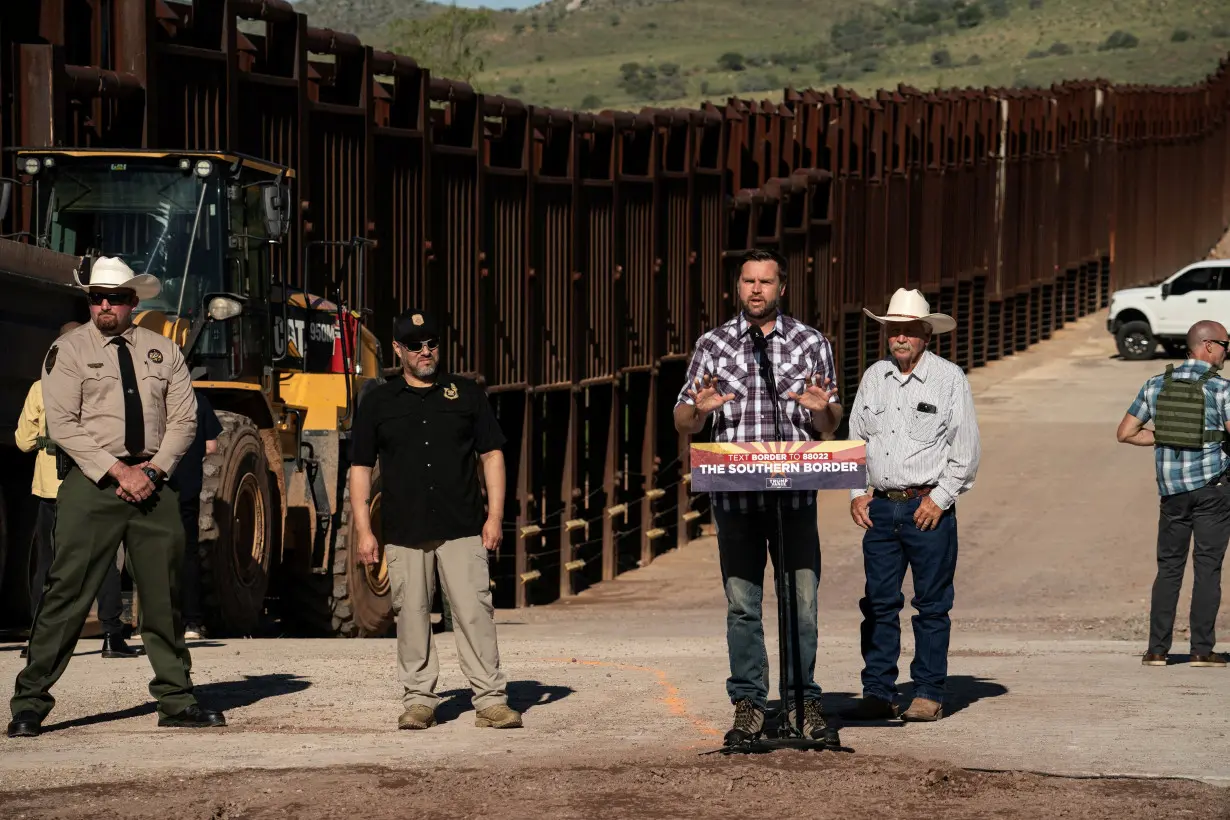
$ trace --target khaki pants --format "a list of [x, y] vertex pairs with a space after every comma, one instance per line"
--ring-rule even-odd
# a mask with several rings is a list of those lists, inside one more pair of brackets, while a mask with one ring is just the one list
[[505, 676], [500, 667], [487, 555], [480, 535], [447, 541], [434, 541], [410, 547], [386, 545], [385, 550], [397, 627], [399, 677], [404, 687], [403, 703], [406, 708], [416, 704], [436, 708], [440, 699], [435, 691], [439, 675], [439, 663], [430, 621], [437, 566], [443, 587], [451, 605], [459, 662], [474, 691], [473, 704], [478, 711], [507, 702]]

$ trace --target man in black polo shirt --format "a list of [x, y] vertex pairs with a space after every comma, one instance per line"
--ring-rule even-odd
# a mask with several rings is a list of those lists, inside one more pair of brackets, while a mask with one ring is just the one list
[[[521, 728], [521, 715], [507, 705], [506, 678], [500, 667], [487, 555], [501, 544], [505, 488], [504, 437], [483, 390], [472, 380], [438, 372], [440, 332], [431, 316], [416, 309], [400, 316], [393, 325], [394, 349], [402, 364], [403, 375], [370, 391], [357, 408], [351, 439], [350, 495], [361, 563], [377, 564], [380, 550], [368, 514], [372, 471], [379, 459], [383, 483], [382, 532], [397, 628], [399, 676], [404, 688], [400, 729], [425, 729], [436, 724], [438, 661], [430, 620], [437, 568], [452, 611], [460, 665], [473, 687], [477, 727]], [[480, 463], [487, 492], [487, 512], [484, 508], [478, 473]]]

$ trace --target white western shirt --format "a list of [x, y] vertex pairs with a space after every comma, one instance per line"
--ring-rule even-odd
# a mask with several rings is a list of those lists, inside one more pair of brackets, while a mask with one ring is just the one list
[[[861, 380], [849, 421], [849, 440], [865, 440], [869, 490], [897, 490], [909, 487], [936, 486], [929, 496], [942, 510], [951, 507], [958, 495], [972, 488], [981, 456], [979, 434], [970, 386], [962, 368], [926, 350], [909, 376], [903, 375], [891, 357], [871, 365]], [[851, 490], [851, 498], [867, 494], [867, 490]]]

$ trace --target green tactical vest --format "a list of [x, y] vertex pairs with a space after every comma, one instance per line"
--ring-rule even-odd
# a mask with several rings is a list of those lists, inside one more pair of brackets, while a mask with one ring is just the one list
[[1156, 445], [1187, 449], [1200, 449], [1208, 442], [1224, 442], [1227, 438], [1226, 430], [1205, 430], [1205, 400], [1204, 383], [1216, 373], [1216, 369], [1211, 368], [1194, 381], [1173, 379], [1174, 364], [1167, 365], [1163, 386], [1157, 398], [1154, 422], [1155, 430], [1154, 437]]

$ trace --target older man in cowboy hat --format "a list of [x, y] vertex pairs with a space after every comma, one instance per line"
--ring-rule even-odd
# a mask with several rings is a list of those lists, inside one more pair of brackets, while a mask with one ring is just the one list
[[88, 286], [91, 321], [57, 339], [45, 357], [43, 379], [48, 435], [70, 462], [60, 485], [54, 538], [56, 550], [29, 641], [27, 666], [17, 675], [8, 736], [33, 737], [56, 702], [49, 692], [65, 670], [90, 607], [121, 542], [125, 544], [134, 579], [142, 594], [142, 639], [155, 675], [148, 688], [157, 701], [158, 726], [201, 727], [225, 725], [222, 714], [202, 709], [194, 698], [190, 676], [191, 662], [180, 619], [177, 582], [185, 539], [175, 490], [165, 482], [195, 438], [196, 402], [187, 365], [177, 345], [163, 336], [132, 324], [131, 315], [141, 299], [155, 298], [161, 286], [155, 277], [136, 274], [119, 258], [100, 257], [93, 265]]
[[849, 439], [866, 441], [867, 489], [852, 491], [851, 516], [865, 531], [863, 547], [866, 580], [861, 633], [863, 699], [844, 716], [851, 719], [874, 720], [897, 717], [895, 700], [900, 647], [900, 613], [904, 603], [902, 586], [907, 565], [912, 572], [915, 649], [911, 670], [913, 701], [901, 717], [906, 720], [930, 721], [942, 718], [957, 549], [956, 498], [972, 487], [980, 459], [980, 442], [970, 386], [961, 368], [926, 349], [932, 334], [952, 331], [956, 323], [951, 317], [932, 312], [920, 291], [898, 289], [883, 317], [866, 310], [867, 315], [885, 326], [890, 357], [873, 364], [863, 375], [850, 416]]

